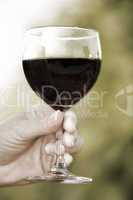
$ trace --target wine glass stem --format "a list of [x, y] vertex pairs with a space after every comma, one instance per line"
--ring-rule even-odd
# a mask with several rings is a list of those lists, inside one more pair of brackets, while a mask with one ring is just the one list
[[67, 170], [68, 172], [67, 167], [64, 159], [64, 155], [62, 153], [62, 142], [59, 138], [57, 141], [57, 148], [56, 161], [54, 165], [52, 166], [51, 171], [52, 172], [57, 174], [60, 173], [68, 175], [67, 174]]
[[66, 167], [63, 155], [57, 155], [56, 166], [56, 168], [61, 169], [65, 169]]

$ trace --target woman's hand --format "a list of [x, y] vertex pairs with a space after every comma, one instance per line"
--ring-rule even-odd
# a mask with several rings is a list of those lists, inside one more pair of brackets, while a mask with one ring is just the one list
[[[49, 171], [53, 162], [54, 162], [54, 158], [51, 151], [57, 151], [50, 147], [55, 147], [56, 143], [56, 137], [58, 132], [62, 139], [62, 143], [64, 151], [64, 156], [67, 166], [72, 162], [72, 156], [68, 153], [73, 153], [77, 151], [80, 147], [82, 142], [80, 138], [77, 134], [76, 128], [68, 125], [71, 120], [67, 120], [67, 114], [64, 118], [63, 113], [59, 111], [55, 111], [50, 107], [46, 104], [39, 106], [35, 107], [31, 112], [25, 113], [21, 113], [13, 118], [8, 120], [4, 123], [0, 125], [0, 186], [9, 185], [13, 185], [19, 183], [27, 177], [32, 176], [39, 176], [43, 175]], [[69, 134], [71, 127], [73, 130], [74, 134]], [[62, 136], [63, 130], [63, 126], [64, 126], [65, 132]], [[43, 160], [43, 168], [42, 165], [41, 160]], [[63, 123], [63, 119], [65, 120], [63, 125]]]

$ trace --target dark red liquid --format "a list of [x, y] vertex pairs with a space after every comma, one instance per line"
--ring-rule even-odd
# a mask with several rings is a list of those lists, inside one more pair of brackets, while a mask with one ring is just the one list
[[75, 58], [48, 58], [46, 59], [35, 59], [23, 60], [23, 64], [24, 72], [28, 82], [33, 90], [48, 104], [52, 106], [54, 109], [58, 109], [63, 110], [68, 109], [69, 107], [77, 102], [89, 91], [96, 81], [100, 70], [101, 63], [100, 59]]

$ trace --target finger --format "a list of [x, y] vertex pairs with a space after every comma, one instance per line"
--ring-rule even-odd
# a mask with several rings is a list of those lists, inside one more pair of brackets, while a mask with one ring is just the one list
[[64, 115], [64, 119], [63, 126], [64, 130], [70, 133], [72, 133], [76, 131], [77, 122], [77, 118], [74, 112], [70, 111], [66, 111]]
[[[60, 155], [64, 155], [65, 151], [65, 147], [64, 146], [61, 142], [62, 141], [55, 141], [56, 140], [55, 135], [52, 136], [54, 136], [53, 140], [54, 139], [54, 142], [52, 142], [46, 143], [51, 140], [47, 139], [45, 139], [47, 137], [49, 137], [49, 135], [44, 137], [43, 145], [42, 146], [42, 160], [44, 171], [46, 171], [46, 172], [50, 170], [51, 166], [53, 166], [56, 162], [57, 156]], [[69, 158], [68, 162], [70, 160]]]
[[66, 111], [64, 115], [64, 119], [71, 118], [76, 124], [77, 122], [77, 118], [76, 114], [72, 111], [68, 110], [70, 111]]
[[48, 134], [50, 133], [57, 132], [58, 129], [62, 126], [63, 118], [63, 113], [58, 110], [59, 111], [55, 111], [54, 114], [53, 112], [51, 116], [46, 118], [46, 119], [41, 122], [44, 123], [44, 127], [43, 131]]
[[30, 110], [27, 114], [31, 119], [31, 117], [39, 119], [44, 119], [44, 117], [49, 116], [54, 112], [54, 109], [44, 102], [41, 104], [32, 106]]
[[45, 149], [46, 153], [49, 155], [55, 155], [53, 154], [59, 155], [63, 155], [65, 152], [65, 148], [61, 141], [57, 141], [54, 143], [50, 143], [46, 144]]
[[75, 142], [76, 139], [74, 135], [72, 135], [69, 133], [65, 131], [63, 135], [62, 140], [64, 145], [69, 148], [74, 146]]
[[41, 157], [41, 163], [44, 175], [45, 174], [47, 174], [50, 170], [53, 164], [53, 162], [54, 164], [56, 160], [54, 159], [56, 159], [54, 155], [49, 155], [45, 153], [45, 155], [44, 153]]
[[79, 137], [79, 133], [77, 129], [73, 134], [69, 133], [70, 132], [65, 131], [62, 137], [63, 143], [63, 144], [69, 148], [74, 146], [76, 142], [78, 137]]
[[84, 141], [82, 137], [80, 136], [79, 135], [75, 141], [74, 145], [71, 147], [69, 147], [65, 146], [66, 153], [67, 152], [71, 154], [76, 153], [80, 150], [82, 145], [83, 145]]
[[59, 111], [55, 111], [48, 117], [44, 117], [46, 118], [39, 120], [41, 119], [29, 119], [21, 121], [17, 126], [17, 131], [22, 138], [26, 140], [29, 139], [33, 139], [37, 137], [54, 133], [62, 126], [63, 118], [63, 113]]
[[43, 172], [47, 174], [48, 170], [49, 172], [51, 168], [51, 165], [52, 167], [54, 162], [55, 164], [56, 158], [55, 154], [50, 154], [49, 152], [47, 153], [46, 147], [47, 145], [52, 143], [53, 145], [56, 139], [55, 136], [55, 134], [49, 134], [51, 135], [44, 136], [42, 140], [41, 151], [41, 161]]
[[52, 134], [50, 134], [46, 136], [42, 137], [42, 141], [41, 152], [42, 154], [46, 154], [47, 152], [48, 155], [52, 155], [54, 153], [54, 149], [55, 147], [54, 146], [56, 141], [56, 137], [54, 133]]
[[46, 144], [46, 146], [44, 148], [45, 152], [49, 155], [54, 155], [55, 153], [55, 143], [50, 143]]
[[60, 140], [61, 140], [63, 136], [63, 132], [62, 127], [61, 128], [57, 130], [56, 134], [56, 138]]
[[64, 145], [66, 150], [66, 152], [73, 153], [74, 153], [78, 152], [81, 148], [81, 146], [82, 146], [84, 142], [82, 137], [79, 135], [78, 130], [76, 130], [73, 134], [67, 133], [69, 132], [64, 132], [62, 139]]

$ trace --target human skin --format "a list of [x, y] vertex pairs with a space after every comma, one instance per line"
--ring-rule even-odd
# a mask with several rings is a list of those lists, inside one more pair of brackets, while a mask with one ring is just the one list
[[[63, 113], [59, 111], [55, 111], [50, 107], [46, 104], [40, 106], [34, 107], [33, 111], [18, 114], [18, 115], [6, 121], [0, 125], [0, 182], [0, 186], [13, 185], [25, 184], [29, 182], [24, 181], [26, 177], [35, 176], [45, 175], [50, 169], [54, 161], [54, 156], [46, 151], [46, 146], [50, 143], [56, 143], [56, 134], [59, 130], [63, 132]], [[62, 144], [64, 147], [64, 155], [66, 164], [69, 165], [72, 160], [68, 159], [72, 156], [68, 153], [74, 153], [78, 151], [80, 147], [80, 143], [78, 140], [78, 146], [75, 142], [70, 147], [67, 142], [64, 141]], [[73, 137], [78, 137], [77, 135]]]

